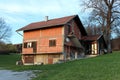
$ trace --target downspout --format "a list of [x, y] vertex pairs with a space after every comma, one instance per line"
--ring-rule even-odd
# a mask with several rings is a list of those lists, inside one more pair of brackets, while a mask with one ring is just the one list
[[[22, 59], [21, 59], [23, 64], [24, 64], [23, 53], [22, 55]], [[23, 37], [23, 35], [17, 31], [16, 31], [19, 35]], [[22, 44], [22, 53], [23, 51], [23, 42]]]
[[64, 48], [64, 43], [65, 37], [65, 33], [64, 29], [65, 31], [64, 27], [65, 29], [65, 24], [62, 29], [62, 34], [63, 38], [62, 43], [63, 41], [62, 46], [63, 51], [62, 49], [63, 52], [62, 52], [64, 56], [65, 57], [63, 57], [66, 62], [66, 54]]

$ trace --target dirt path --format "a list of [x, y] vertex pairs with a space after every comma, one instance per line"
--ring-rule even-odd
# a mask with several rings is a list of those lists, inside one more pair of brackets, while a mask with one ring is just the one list
[[27, 71], [19, 72], [15, 72], [8, 70], [0, 70], [0, 80], [31, 80], [34, 76], [35, 78], [35, 73], [34, 75], [32, 71]]

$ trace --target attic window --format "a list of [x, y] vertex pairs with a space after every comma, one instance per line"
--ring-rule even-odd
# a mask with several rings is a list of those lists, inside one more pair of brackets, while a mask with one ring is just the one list
[[56, 40], [55, 39], [53, 40], [49, 40], [49, 47], [55, 47], [56, 45]]

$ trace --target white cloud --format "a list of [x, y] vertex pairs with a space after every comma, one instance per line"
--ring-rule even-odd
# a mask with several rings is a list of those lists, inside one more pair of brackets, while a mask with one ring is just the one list
[[43, 20], [44, 18], [44, 16], [50, 16], [50, 18], [62, 17], [64, 16], [71, 15], [79, 13], [79, 0], [0, 0], [0, 17], [6, 18], [4, 19], [15, 28], [13, 28], [13, 33], [12, 42], [14, 43], [18, 43], [20, 42], [18, 41], [22, 41], [21, 38], [19, 39], [21, 40], [18, 40], [19, 38], [14, 38], [17, 36], [19, 37], [15, 32], [15, 30], [22, 27], [23, 26], [28, 24], [32, 22], [39, 21]]
[[39, 13], [44, 14], [54, 12], [59, 12], [61, 9], [59, 5], [58, 6], [57, 2], [52, 3], [52, 1], [50, 4], [50, 1], [45, 3], [45, 1], [39, 2], [41, 1], [37, 2], [33, 1], [35, 0], [31, 0], [29, 3], [29, 0], [27, 4], [23, 3], [24, 4], [14, 3], [5, 3], [7, 4], [0, 3], [0, 10], [3, 10], [8, 12], [23, 13], [30, 13], [34, 14], [37, 13], [35, 14]]

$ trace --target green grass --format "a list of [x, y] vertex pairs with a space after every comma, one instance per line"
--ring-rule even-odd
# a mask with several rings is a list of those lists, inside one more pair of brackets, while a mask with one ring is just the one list
[[22, 70], [42, 70], [41, 74], [40, 72], [37, 73], [37, 77], [32, 80], [119, 80], [120, 78], [120, 51], [117, 51], [112, 54], [108, 54], [92, 58], [77, 60], [73, 61], [60, 64], [49, 65], [37, 66], [16, 66], [15, 64], [16, 60], [18, 60], [20, 59], [20, 55], [0, 55], [0, 67], [3, 67], [7, 69], [17, 70], [21, 71]]
[[11, 68], [9, 67], [15, 66], [16, 62], [16, 61], [20, 60], [21, 57], [20, 54], [13, 54], [9, 55], [0, 55], [0, 67], [7, 68]]

